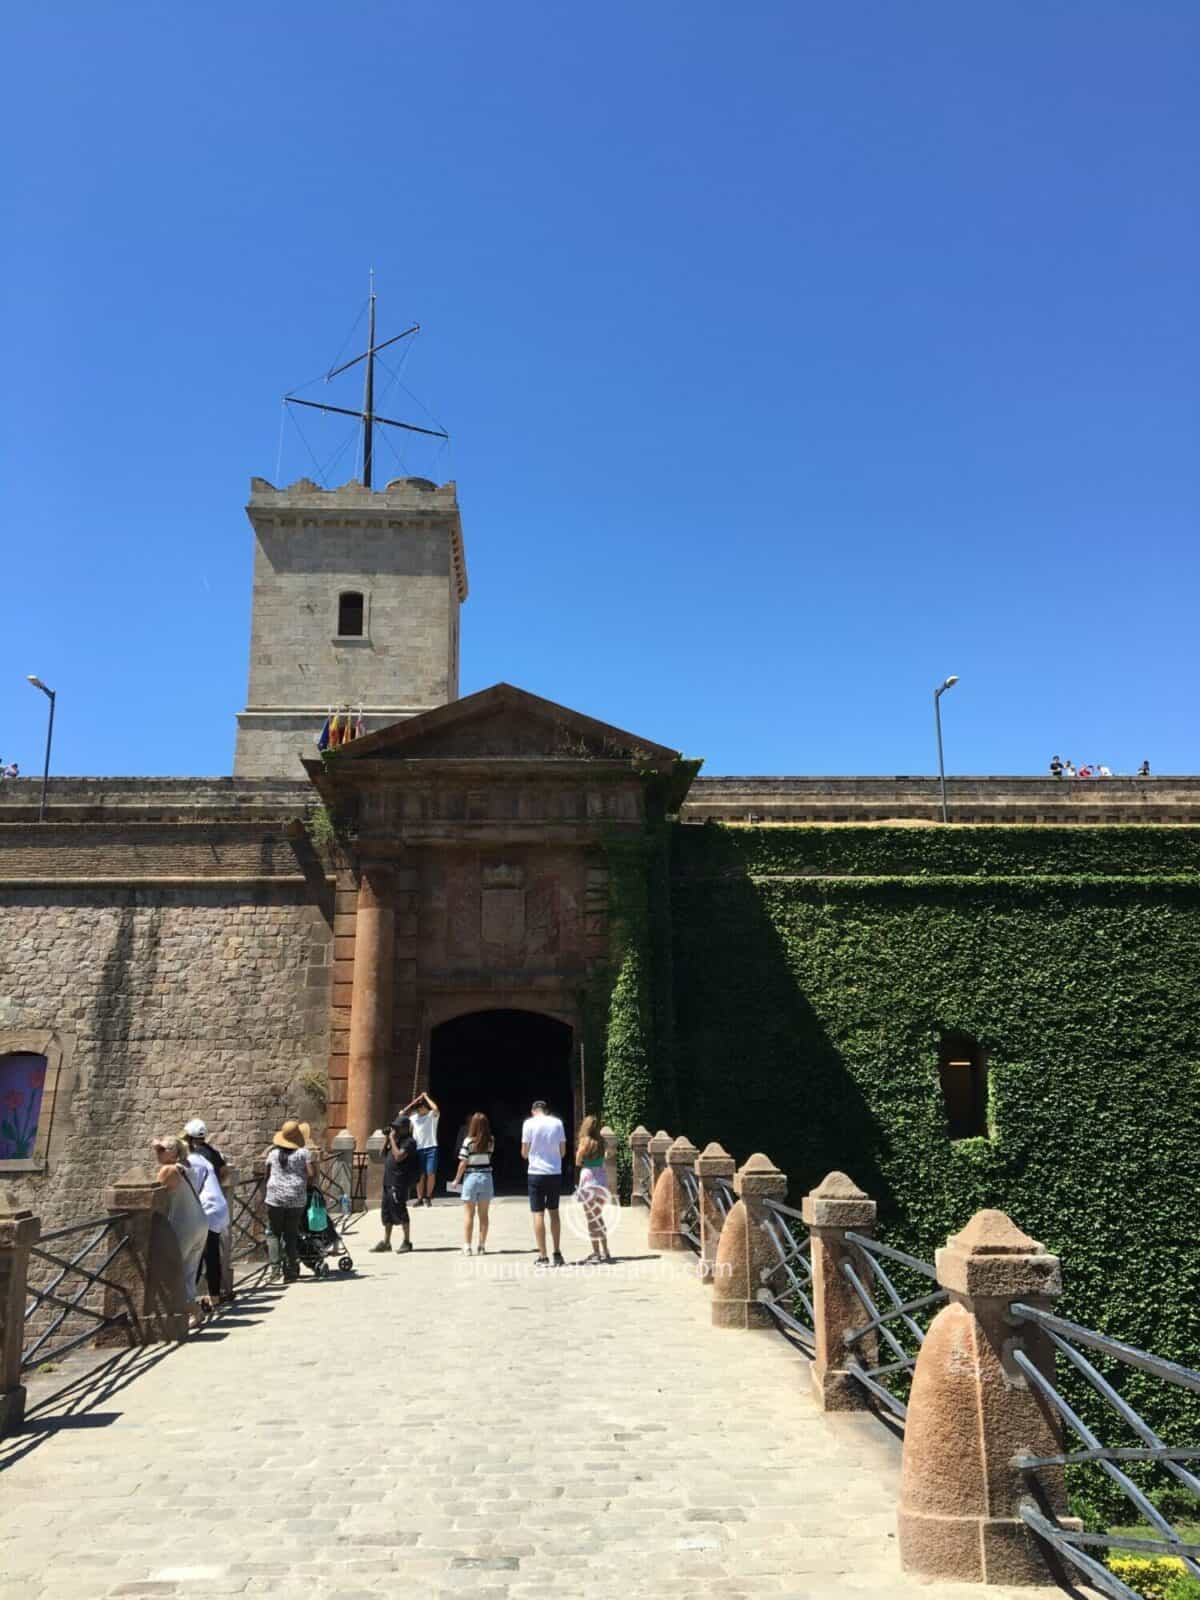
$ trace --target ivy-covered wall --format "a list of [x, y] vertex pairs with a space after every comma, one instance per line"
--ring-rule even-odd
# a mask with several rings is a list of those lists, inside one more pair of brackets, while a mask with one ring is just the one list
[[[879, 1201], [884, 1235], [931, 1259], [933, 1249], [983, 1206], [997, 1206], [1064, 1259], [1064, 1314], [1194, 1366], [1200, 1357], [1200, 829], [1175, 827], [748, 827], [710, 824], [672, 829], [674, 1058], [683, 1130], [699, 1144], [718, 1137], [739, 1160], [762, 1148], [788, 1173], [793, 1201], [831, 1168], [844, 1169]], [[937, 1072], [938, 1040], [950, 1028], [971, 1033], [989, 1052], [990, 1138], [951, 1142]], [[1162, 1387], [1133, 1373], [1126, 1391], [1161, 1415]]]

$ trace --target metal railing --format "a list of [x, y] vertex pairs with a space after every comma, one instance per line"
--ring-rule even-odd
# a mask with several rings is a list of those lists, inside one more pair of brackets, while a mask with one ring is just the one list
[[230, 1258], [232, 1262], [244, 1261], [265, 1255], [266, 1218], [265, 1191], [265, 1174], [258, 1173], [235, 1181], [226, 1192], [230, 1213]]
[[[20, 1365], [22, 1371], [56, 1361], [95, 1337], [105, 1328], [133, 1322], [134, 1310], [125, 1287], [105, 1274], [112, 1263], [128, 1245], [119, 1216], [106, 1215], [63, 1226], [45, 1233], [31, 1249], [24, 1315], [25, 1331]], [[111, 1289], [124, 1303], [122, 1310], [109, 1314], [87, 1302], [99, 1294], [103, 1308], [105, 1291]], [[42, 1267], [35, 1282], [34, 1262]], [[75, 1331], [78, 1318], [85, 1323], [81, 1331]], [[69, 1325], [70, 1331], [60, 1338], [64, 1325]]]
[[[766, 1215], [764, 1229], [779, 1258], [774, 1266], [763, 1269], [758, 1298], [767, 1308], [785, 1333], [797, 1341], [810, 1356], [815, 1343], [812, 1286], [811, 1241], [801, 1213], [769, 1198], [762, 1201]], [[797, 1314], [802, 1310], [809, 1320], [802, 1322]]]
[[699, 1182], [694, 1173], [685, 1168], [680, 1170], [679, 1175], [684, 1198], [684, 1204], [678, 1221], [679, 1231], [694, 1249], [699, 1253], [701, 1247], [700, 1228], [700, 1215], [701, 1199]]
[[653, 1161], [646, 1146], [632, 1146], [631, 1151], [631, 1204], [641, 1203], [649, 1207], [652, 1200], [654, 1178], [653, 1173]]
[[[906, 1297], [888, 1272], [884, 1262], [896, 1262], [909, 1272], [937, 1282], [934, 1266], [871, 1237], [849, 1231], [844, 1235], [856, 1258], [843, 1259], [842, 1269], [868, 1319], [844, 1335], [848, 1353], [846, 1365], [855, 1378], [901, 1422], [906, 1419], [908, 1390], [926, 1329], [917, 1319], [920, 1314], [926, 1323], [949, 1296], [942, 1288]], [[881, 1308], [876, 1295], [880, 1289], [887, 1303]]]
[[1100, 1589], [1117, 1600], [1141, 1600], [1141, 1596], [1088, 1552], [1089, 1548], [1116, 1548], [1142, 1555], [1179, 1557], [1186, 1572], [1200, 1581], [1200, 1544], [1188, 1541], [1125, 1469], [1139, 1463], [1159, 1468], [1200, 1505], [1200, 1477], [1182, 1463], [1200, 1460], [1200, 1447], [1169, 1447], [1078, 1346], [1083, 1346], [1125, 1367], [1133, 1368], [1179, 1388], [1200, 1394], [1200, 1373], [1018, 1301], [1009, 1308], [1015, 1319], [1036, 1325], [1067, 1364], [1112, 1411], [1139, 1444], [1108, 1446], [1023, 1350], [1015, 1349], [1011, 1359], [1066, 1426], [1082, 1443], [1083, 1448], [1041, 1458], [1019, 1453], [1013, 1464], [1027, 1473], [1041, 1468], [1095, 1465], [1117, 1488], [1134, 1509], [1137, 1520], [1146, 1522], [1162, 1536], [1157, 1539], [1110, 1533], [1086, 1533], [1067, 1528], [1045, 1514], [1032, 1497], [1022, 1502], [1021, 1515], [1028, 1526]]

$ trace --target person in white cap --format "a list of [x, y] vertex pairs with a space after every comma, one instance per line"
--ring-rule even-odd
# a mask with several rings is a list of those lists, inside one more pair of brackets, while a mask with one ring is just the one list
[[231, 1258], [231, 1224], [228, 1200], [225, 1191], [227, 1162], [219, 1150], [208, 1141], [208, 1129], [202, 1118], [192, 1118], [186, 1123], [184, 1133], [190, 1153], [208, 1162], [216, 1180], [215, 1192], [207, 1195], [202, 1188], [200, 1198], [211, 1226], [203, 1260], [211, 1300], [218, 1303], [234, 1298]]

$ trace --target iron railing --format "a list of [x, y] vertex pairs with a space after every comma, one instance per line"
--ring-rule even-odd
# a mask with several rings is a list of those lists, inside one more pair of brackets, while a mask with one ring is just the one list
[[631, 1204], [640, 1203], [648, 1207], [651, 1205], [653, 1190], [653, 1161], [646, 1146], [631, 1146]]
[[[112, 1263], [129, 1244], [118, 1215], [104, 1215], [48, 1231], [31, 1247], [24, 1312], [25, 1334], [21, 1359], [21, 1371], [58, 1360], [111, 1326], [132, 1324], [135, 1311], [124, 1286], [105, 1274]], [[109, 1288], [124, 1305], [119, 1311], [108, 1313], [87, 1302], [99, 1295], [102, 1309]], [[79, 1318], [85, 1323], [81, 1331], [75, 1331]], [[58, 1337], [65, 1324], [71, 1331]], [[43, 1269], [35, 1275], [34, 1262]]]
[[[764, 1230], [778, 1258], [774, 1266], [763, 1269], [758, 1299], [771, 1313], [784, 1333], [800, 1344], [811, 1356], [815, 1342], [812, 1288], [811, 1242], [801, 1213], [767, 1197], [762, 1203], [765, 1211]], [[807, 1322], [801, 1321], [798, 1311], [805, 1314]]]
[[[936, 1282], [935, 1266], [868, 1236], [848, 1230], [844, 1237], [853, 1252], [842, 1261], [842, 1270], [866, 1315], [866, 1321], [846, 1333], [847, 1367], [853, 1377], [902, 1422], [906, 1419], [908, 1390], [926, 1330], [918, 1316], [927, 1324], [937, 1308], [948, 1300], [948, 1292], [941, 1288], [911, 1296], [903, 1293], [884, 1264], [893, 1261], [911, 1273]], [[881, 1289], [886, 1303], [881, 1310], [877, 1294]]]
[[684, 1204], [678, 1222], [680, 1232], [698, 1253], [701, 1247], [700, 1226], [700, 1212], [701, 1200], [699, 1182], [694, 1172], [684, 1168], [679, 1170], [679, 1175], [684, 1198]]
[[236, 1180], [226, 1192], [230, 1215], [230, 1260], [234, 1262], [260, 1257], [265, 1254], [266, 1215], [264, 1174], [257, 1173], [248, 1177]]
[[1015, 1348], [1011, 1358], [1065, 1425], [1082, 1443], [1083, 1448], [1043, 1457], [1019, 1454], [1013, 1463], [1026, 1473], [1049, 1467], [1095, 1465], [1120, 1491], [1141, 1520], [1162, 1535], [1156, 1539], [1109, 1533], [1084, 1533], [1065, 1527], [1046, 1515], [1031, 1496], [1021, 1504], [1021, 1515], [1028, 1526], [1113, 1600], [1141, 1600], [1141, 1596], [1087, 1551], [1105, 1547], [1127, 1550], [1140, 1555], [1178, 1557], [1191, 1577], [1200, 1579], [1200, 1544], [1186, 1540], [1125, 1468], [1140, 1463], [1161, 1469], [1200, 1505], [1200, 1477], [1182, 1463], [1200, 1460], [1200, 1447], [1169, 1447], [1078, 1346], [1083, 1346], [1115, 1362], [1194, 1393], [1200, 1393], [1200, 1373], [1021, 1302], [1010, 1307], [1013, 1317], [1039, 1327], [1056, 1352], [1120, 1420], [1139, 1444], [1108, 1446], [1024, 1351]]

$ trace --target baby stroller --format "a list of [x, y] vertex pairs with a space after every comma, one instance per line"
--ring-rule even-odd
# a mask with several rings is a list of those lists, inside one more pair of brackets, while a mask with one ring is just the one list
[[332, 1214], [327, 1211], [325, 1228], [314, 1231], [309, 1228], [312, 1198], [324, 1199], [317, 1190], [310, 1193], [310, 1205], [305, 1211], [298, 1234], [297, 1245], [299, 1262], [319, 1278], [327, 1272], [329, 1259], [336, 1259], [338, 1271], [346, 1273], [353, 1271], [353, 1261], [334, 1223]]

